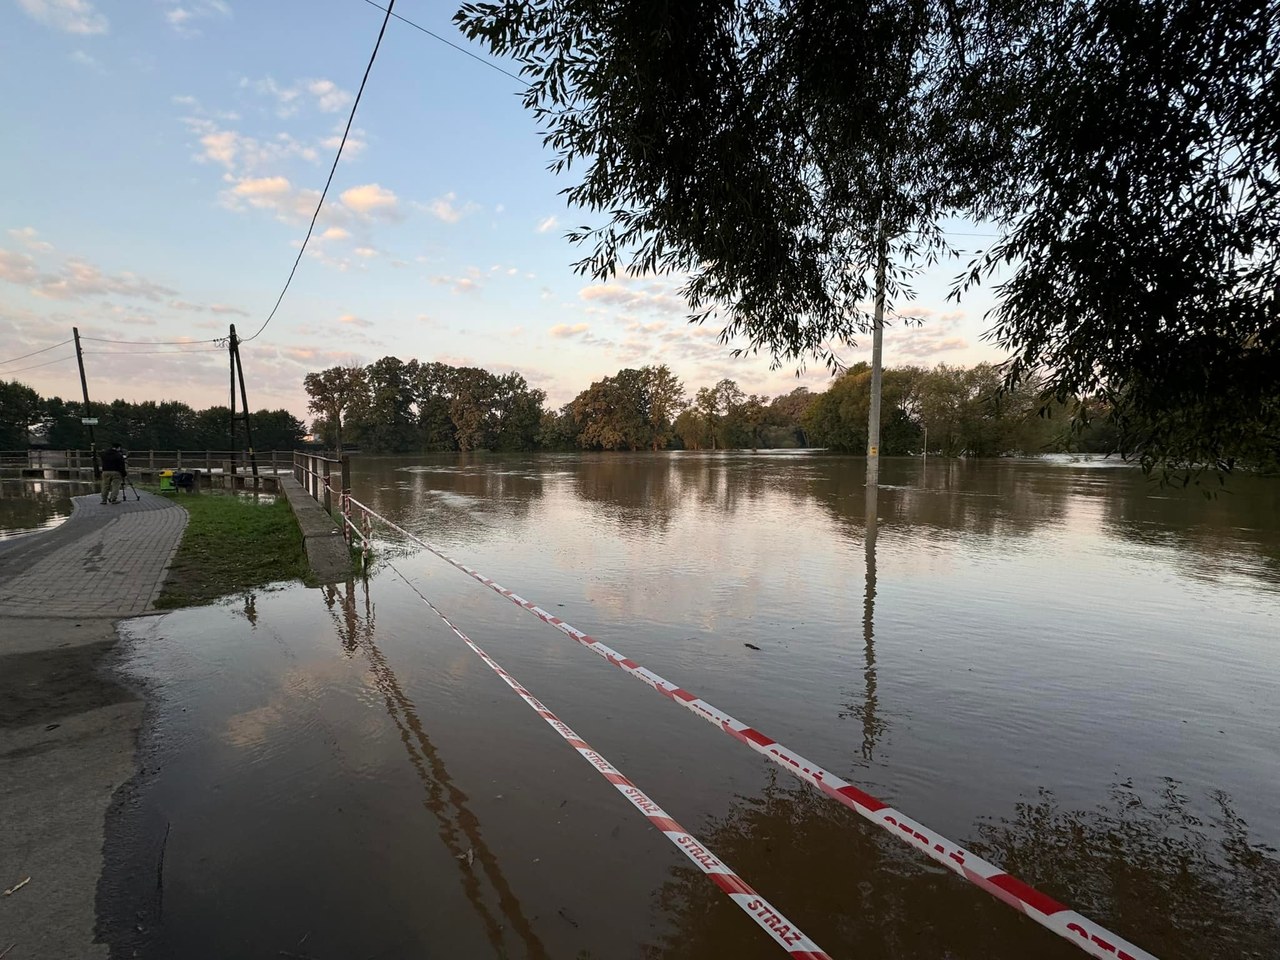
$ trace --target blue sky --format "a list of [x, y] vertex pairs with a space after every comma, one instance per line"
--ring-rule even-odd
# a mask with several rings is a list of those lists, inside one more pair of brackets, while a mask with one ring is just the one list
[[[245, 337], [265, 320], [297, 252], [383, 15], [361, 0], [0, 0], [0, 118], [6, 135], [0, 155], [0, 361], [59, 342], [78, 324], [83, 336], [144, 341], [224, 337], [231, 321]], [[320, 222], [285, 302], [263, 336], [242, 348], [251, 404], [305, 412], [304, 373], [340, 362], [368, 362], [386, 354], [520, 371], [557, 406], [597, 379], [627, 366], [667, 362], [690, 390], [731, 376], [748, 392], [778, 394], [801, 383], [820, 390], [829, 377], [823, 369], [770, 371], [767, 357], [733, 358], [712, 329], [687, 326], [677, 278], [622, 279], [606, 285], [589, 283], [570, 269], [583, 252], [563, 238], [568, 225], [597, 222], [593, 214], [568, 210], [558, 192], [572, 182], [546, 172], [549, 156], [512, 80], [394, 19], [387, 32]], [[226, 402], [226, 354], [204, 349], [113, 344], [87, 340], [86, 366], [94, 399], [183, 399], [197, 406]], [[924, 328], [888, 331], [885, 362], [970, 363], [999, 356], [981, 340], [986, 292], [957, 306], [943, 300], [955, 262], [922, 279], [916, 309], [926, 317]], [[70, 346], [0, 367], [46, 394], [79, 395]], [[453, 4], [400, 0], [396, 12], [465, 46], [449, 21]], [[841, 352], [851, 362], [868, 352], [862, 343]], [[959, 246], [983, 242], [957, 235]]]

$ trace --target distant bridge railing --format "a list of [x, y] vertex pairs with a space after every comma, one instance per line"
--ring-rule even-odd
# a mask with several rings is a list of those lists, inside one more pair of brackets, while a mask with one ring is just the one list
[[[214, 450], [146, 450], [128, 452], [129, 469], [143, 475], [165, 469], [186, 470], [202, 470], [209, 474], [248, 472], [250, 467], [248, 451]], [[45, 476], [49, 472], [71, 479], [93, 476], [94, 464], [91, 452], [87, 450], [32, 449], [17, 451], [0, 451], [0, 477]], [[292, 472], [294, 464], [294, 450], [254, 452], [259, 473], [271, 475]]]
[[350, 492], [350, 472], [349, 457], [345, 455], [336, 457], [295, 450], [292, 454], [293, 473], [295, 477], [312, 498], [323, 504], [326, 511], [332, 514], [334, 499], [332, 492], [335, 477], [339, 484], [337, 491], [338, 495]]

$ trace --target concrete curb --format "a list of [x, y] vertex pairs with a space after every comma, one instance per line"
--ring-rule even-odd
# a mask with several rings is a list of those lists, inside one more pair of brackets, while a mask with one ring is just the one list
[[301, 530], [309, 566], [317, 580], [323, 583], [343, 583], [351, 577], [353, 568], [350, 551], [337, 524], [321, 505], [308, 494], [294, 477], [281, 476], [280, 486]]

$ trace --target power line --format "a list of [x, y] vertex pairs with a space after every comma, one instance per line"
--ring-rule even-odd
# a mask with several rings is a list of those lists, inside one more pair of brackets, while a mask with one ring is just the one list
[[89, 341], [118, 344], [156, 346], [171, 345], [181, 345], [211, 343], [216, 343], [226, 338], [214, 338], [202, 340], [162, 341], [149, 340], [145, 341], [122, 340], [116, 339], [81, 336], [81, 341]]
[[69, 356], [19, 369], [6, 371], [3, 372], [4, 376], [8, 376], [14, 374], [47, 366], [75, 359], [74, 355]]
[[[409, 19], [397, 14], [390, 14], [397, 19], [496, 71], [522, 84], [526, 82], [523, 78], [482, 57]], [[379, 10], [385, 10], [374, 0], [365, 0], [365, 2]]]
[[334, 176], [349, 134], [358, 106], [392, 13], [395, 0], [389, 0], [383, 22], [354, 101], [330, 171], [304, 239], [297, 256], [278, 298], [267, 318], [254, 334], [246, 338], [240, 338], [240, 342], [252, 341], [261, 334], [274, 317], [290, 285], [306, 249]]
[[3, 365], [25, 359], [57, 348], [73, 342], [71, 338], [48, 347], [42, 348], [27, 354], [0, 361], [0, 365]]
[[98, 350], [90, 351], [83, 351], [85, 356], [141, 356], [166, 355], [170, 356], [191, 355], [204, 352], [215, 353], [224, 353], [224, 347], [211, 347], [196, 350], [184, 351], [102, 351]]

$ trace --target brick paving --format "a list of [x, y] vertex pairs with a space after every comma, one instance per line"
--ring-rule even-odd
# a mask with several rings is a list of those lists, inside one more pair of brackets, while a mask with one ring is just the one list
[[169, 499], [144, 492], [139, 497], [114, 505], [101, 505], [98, 493], [74, 498], [74, 514], [53, 531], [16, 539], [0, 552], [0, 618], [29, 617], [121, 618], [146, 613], [158, 595], [187, 521], [187, 512]]

